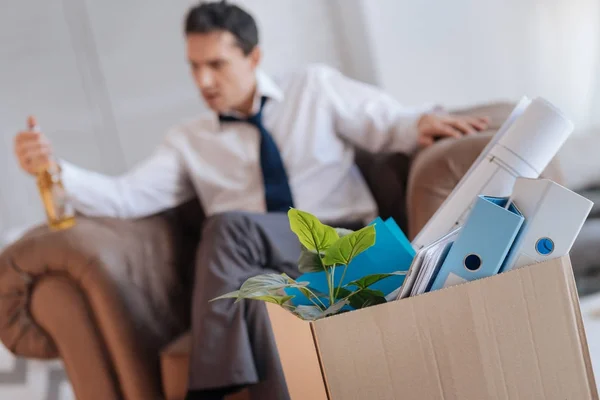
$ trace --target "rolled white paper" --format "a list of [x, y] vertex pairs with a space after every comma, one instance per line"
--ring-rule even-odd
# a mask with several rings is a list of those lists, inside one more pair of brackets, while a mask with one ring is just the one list
[[524, 97], [517, 106], [446, 200], [411, 243], [417, 250], [433, 242], [463, 223], [478, 195], [501, 197], [510, 195], [517, 177], [538, 178], [557, 153], [574, 129], [573, 123], [564, 116], [562, 112], [549, 102], [541, 98], [537, 98], [532, 101]]

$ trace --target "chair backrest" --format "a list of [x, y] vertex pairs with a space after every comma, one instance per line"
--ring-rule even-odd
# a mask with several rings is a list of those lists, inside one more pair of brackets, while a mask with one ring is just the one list
[[379, 216], [385, 219], [391, 216], [405, 233], [407, 232], [408, 224], [406, 200], [407, 188], [411, 162], [411, 157], [401, 153], [374, 154], [358, 150], [356, 156], [356, 163], [365, 179], [378, 207]]

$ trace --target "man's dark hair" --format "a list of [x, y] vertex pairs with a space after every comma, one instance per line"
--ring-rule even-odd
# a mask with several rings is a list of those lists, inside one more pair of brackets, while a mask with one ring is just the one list
[[209, 33], [219, 31], [227, 31], [234, 35], [237, 41], [237, 45], [241, 48], [244, 54], [247, 55], [255, 48], [259, 41], [257, 25], [253, 17], [248, 13], [239, 7], [226, 1], [218, 1], [214, 2], [202, 2], [189, 10], [185, 22], [185, 34], [204, 33]]

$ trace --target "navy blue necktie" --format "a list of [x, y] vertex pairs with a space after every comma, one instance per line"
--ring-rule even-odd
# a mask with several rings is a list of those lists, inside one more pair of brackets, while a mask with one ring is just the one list
[[260, 110], [254, 115], [246, 119], [240, 119], [230, 116], [219, 116], [220, 121], [225, 122], [246, 122], [252, 124], [257, 128], [261, 135], [260, 144], [260, 161], [265, 189], [265, 199], [268, 212], [273, 212], [280, 211], [287, 212], [293, 205], [293, 199], [286, 171], [278, 147], [270, 134], [264, 126], [262, 120], [262, 114], [267, 98], [262, 96]]

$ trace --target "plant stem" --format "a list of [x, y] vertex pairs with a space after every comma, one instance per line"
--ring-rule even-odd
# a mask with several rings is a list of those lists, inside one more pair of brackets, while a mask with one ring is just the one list
[[330, 294], [330, 306], [332, 306], [335, 302], [334, 290], [335, 286], [335, 277], [334, 279], [335, 273], [335, 263], [331, 268], [331, 281], [329, 282]]
[[326, 268], [324, 268], [325, 276], [326, 274], [326, 279], [328, 286], [328, 295], [330, 301], [331, 299], [332, 292], [331, 289], [331, 283], [330, 285], [331, 280], [330, 271]]
[[316, 306], [320, 308], [324, 311], [324, 310], [328, 308], [325, 305], [320, 299], [320, 298], [313, 293], [308, 287], [304, 287], [304, 289], [320, 303], [320, 305], [318, 304], [309, 296], [309, 300]]
[[310, 302], [315, 306], [321, 310], [323, 311], [327, 308], [323, 305], [320, 305], [311, 298], [309, 297]]
[[331, 307], [334, 303], [335, 297], [334, 299], [333, 281], [334, 283], [333, 277], [334, 273], [333, 273], [335, 266], [331, 267], [331, 272], [324, 264], [322, 259], [320, 255], [321, 253], [319, 248], [317, 248], [317, 253], [319, 256], [318, 258], [322, 269], [323, 269], [326, 275], [326, 279], [328, 283], [328, 288], [330, 305]]
[[336, 300], [337, 298], [337, 297], [339, 293], [339, 289], [343, 284], [343, 283], [347, 269], [348, 269], [348, 264], [346, 264], [343, 271], [339, 286], [338, 285], [335, 295]]

